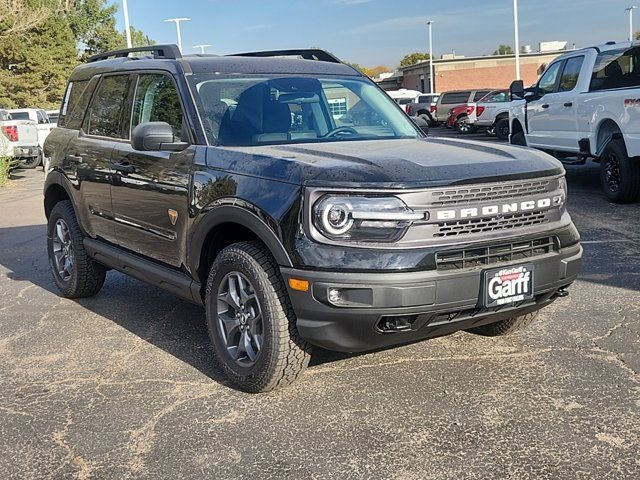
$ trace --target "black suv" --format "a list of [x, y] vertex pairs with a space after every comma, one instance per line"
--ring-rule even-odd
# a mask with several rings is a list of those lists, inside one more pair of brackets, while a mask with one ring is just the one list
[[505, 335], [531, 322], [537, 311], [563, 295], [578, 273], [582, 253], [578, 233], [566, 210], [566, 185], [562, 165], [546, 154], [525, 148], [452, 140], [428, 139], [383, 91], [353, 68], [320, 50], [257, 52], [229, 56], [197, 55], [183, 57], [175, 46], [152, 46], [153, 57], [131, 56], [143, 49], [131, 49], [98, 56], [73, 71], [62, 105], [58, 127], [49, 136], [44, 149], [51, 162], [46, 176], [44, 205], [48, 223], [48, 252], [55, 281], [64, 296], [74, 298], [98, 294], [108, 269], [116, 269], [204, 306], [215, 359], [236, 387], [251, 392], [266, 391], [295, 381], [308, 364], [312, 345], [340, 351], [359, 352], [467, 330], [484, 335]]

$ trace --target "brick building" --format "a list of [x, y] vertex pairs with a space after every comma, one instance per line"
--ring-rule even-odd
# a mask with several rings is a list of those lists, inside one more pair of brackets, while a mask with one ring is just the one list
[[[515, 55], [500, 55], [502, 56], [459, 57], [434, 60], [435, 92], [443, 92], [460, 89], [483, 88], [507, 88], [515, 77]], [[379, 85], [386, 90], [394, 90], [403, 88], [425, 92], [429, 92], [429, 61], [401, 69], [391, 77], [378, 81]], [[564, 51], [520, 54], [521, 76], [526, 86], [535, 83], [545, 67]]]

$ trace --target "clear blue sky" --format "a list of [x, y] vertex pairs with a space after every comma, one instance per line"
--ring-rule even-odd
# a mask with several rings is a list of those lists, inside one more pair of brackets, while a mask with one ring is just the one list
[[[191, 17], [192, 21], [183, 25], [183, 47], [186, 52], [194, 52], [192, 46], [198, 44], [212, 44], [211, 53], [223, 54], [251, 50], [320, 46], [331, 51], [344, 60], [371, 67], [380, 64], [395, 67], [405, 53], [427, 50], [426, 20], [434, 19], [434, 50], [437, 55], [453, 51], [467, 56], [489, 54], [501, 43], [513, 45], [512, 0], [180, 0], [128, 0], [132, 25], [143, 30], [159, 43], [176, 43], [175, 26], [162, 20], [172, 17]], [[520, 0], [521, 26], [521, 45], [530, 44], [537, 48], [538, 42], [546, 40], [565, 40], [580, 47], [612, 40], [623, 41], [628, 34], [628, 18], [624, 8], [632, 4], [635, 0]], [[112, 0], [121, 7], [118, 13], [119, 28], [124, 31], [121, 0]], [[637, 25], [640, 30], [640, 10], [636, 10]]]

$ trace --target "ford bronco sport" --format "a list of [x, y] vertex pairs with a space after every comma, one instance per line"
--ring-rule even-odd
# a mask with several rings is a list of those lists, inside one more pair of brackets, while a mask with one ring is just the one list
[[48, 223], [48, 254], [55, 283], [66, 298], [78, 298], [98, 294], [108, 269], [116, 269], [204, 306], [214, 352], [213, 359], [238, 389], [257, 393], [292, 383], [308, 365], [312, 345], [345, 352], [366, 351], [466, 330], [483, 335], [504, 335], [531, 323], [537, 311], [563, 295], [578, 273], [582, 253], [579, 236], [566, 210], [566, 186], [562, 164], [544, 153], [524, 148], [427, 138], [388, 96], [366, 77], [326, 52], [311, 50], [248, 53], [231, 56], [196, 55], [183, 57], [174, 45], [147, 47], [153, 57], [131, 57], [144, 48], [118, 51], [93, 58], [72, 73], [61, 108], [59, 125], [46, 140], [46, 155], [52, 157], [45, 182], [44, 206]]

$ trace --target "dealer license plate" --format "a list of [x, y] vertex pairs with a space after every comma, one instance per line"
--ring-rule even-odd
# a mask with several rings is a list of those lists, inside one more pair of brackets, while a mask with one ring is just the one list
[[533, 298], [534, 280], [534, 264], [524, 264], [526, 265], [513, 266], [489, 270], [483, 272], [484, 297], [484, 306], [488, 308], [498, 306], [506, 305], [528, 300]]

